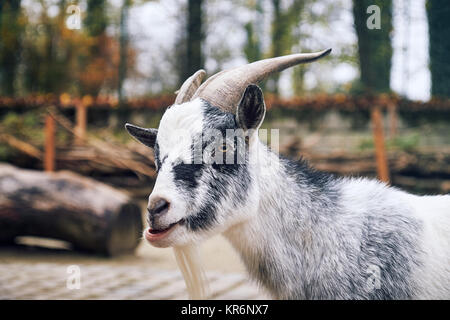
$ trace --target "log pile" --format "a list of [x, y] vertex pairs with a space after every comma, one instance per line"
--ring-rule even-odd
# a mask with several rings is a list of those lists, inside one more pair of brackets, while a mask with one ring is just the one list
[[143, 224], [139, 206], [123, 193], [106, 185], [70, 172], [47, 173], [31, 170], [19, 169], [10, 165], [0, 164], [0, 243], [12, 243], [17, 236], [35, 236], [51, 238], [67, 241], [76, 249], [108, 255], [114, 255], [133, 252], [138, 245]]
[[[91, 175], [95, 173], [101, 173], [99, 175], [123, 173], [129, 174], [134, 172], [139, 178], [148, 177], [152, 179], [156, 176], [152, 152], [146, 147], [136, 142], [128, 145], [120, 144], [114, 142], [103, 140], [90, 135], [83, 138], [83, 143], [60, 146], [56, 147], [56, 170], [62, 169], [69, 170], [85, 175]], [[21, 140], [6, 132], [0, 132], [0, 142], [5, 143], [30, 159], [35, 159], [40, 163], [44, 158], [44, 152], [38, 147], [33, 145], [28, 142]], [[49, 113], [56, 121], [58, 125], [76, 137], [77, 133], [72, 123], [53, 108], [49, 108]]]
[[53, 108], [49, 108], [49, 113], [57, 122], [60, 126], [71, 133], [77, 138], [81, 139], [84, 144], [78, 144], [73, 146], [61, 148], [57, 154], [57, 161], [71, 161], [75, 160], [90, 164], [96, 164], [105, 167], [110, 167], [121, 170], [129, 170], [134, 172], [139, 175], [146, 176], [154, 178], [156, 174], [152, 155], [148, 148], [142, 145], [137, 143], [132, 146], [119, 145], [115, 143], [106, 141], [92, 136], [82, 137], [78, 136], [76, 131], [71, 122]]
[[[426, 193], [450, 193], [450, 149], [441, 148], [440, 150], [425, 150], [427, 149], [405, 151], [397, 150], [392, 150], [387, 153], [388, 163], [391, 174], [391, 184], [413, 192]], [[302, 148], [301, 140], [295, 139], [280, 148], [280, 152], [293, 158], [298, 158], [302, 157], [309, 161], [312, 166], [318, 170], [330, 172], [340, 176], [355, 176], [376, 177], [377, 173], [374, 151], [367, 151], [356, 153], [341, 152], [323, 153], [316, 153], [309, 148]]]
[[[401, 151], [388, 152], [389, 169], [396, 174], [412, 175], [418, 177], [450, 177], [450, 153], [439, 153], [435, 152], [431, 153], [420, 151], [411, 151], [407, 152]], [[337, 152], [329, 154], [325, 154], [303, 153], [303, 156], [311, 162], [317, 169], [331, 172], [342, 175], [372, 175], [376, 174], [376, 167], [374, 159], [373, 152], [356, 153], [358, 154], [350, 153]]]

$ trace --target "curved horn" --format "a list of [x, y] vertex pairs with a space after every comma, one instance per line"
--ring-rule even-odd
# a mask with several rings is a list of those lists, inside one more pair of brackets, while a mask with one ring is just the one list
[[196, 91], [199, 87], [206, 73], [203, 69], [200, 69], [185, 81], [181, 87], [177, 92], [177, 96], [174, 103], [176, 104], [180, 104], [191, 100], [192, 97]]
[[332, 49], [328, 49], [323, 51], [315, 53], [299, 54], [294, 54], [273, 58], [258, 61], [228, 70], [220, 72], [211, 77], [200, 86], [191, 99], [199, 97], [218, 107], [222, 110], [235, 113], [237, 106], [246, 87], [250, 84], [255, 84], [263, 80], [274, 73], [278, 72], [295, 65], [314, 61], [329, 54]]

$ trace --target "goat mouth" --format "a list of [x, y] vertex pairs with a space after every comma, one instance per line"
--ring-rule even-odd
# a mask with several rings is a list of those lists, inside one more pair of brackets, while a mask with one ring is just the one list
[[156, 229], [148, 228], [145, 232], [145, 238], [150, 242], [156, 241], [161, 239], [168, 235], [174, 228], [175, 226], [181, 222], [181, 220], [177, 222], [169, 225], [167, 228], [163, 229]]

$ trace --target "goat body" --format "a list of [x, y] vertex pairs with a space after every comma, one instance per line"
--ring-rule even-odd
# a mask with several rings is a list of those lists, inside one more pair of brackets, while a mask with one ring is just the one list
[[[286, 299], [450, 299], [450, 196], [415, 196], [373, 180], [348, 178], [336, 178], [331, 175], [313, 170], [305, 163], [279, 158], [260, 143], [263, 155], [252, 174], [256, 179], [259, 190], [258, 213], [248, 220], [227, 230], [224, 234], [240, 254], [251, 276], [270, 291], [275, 298]], [[279, 160], [279, 166], [272, 165]]]

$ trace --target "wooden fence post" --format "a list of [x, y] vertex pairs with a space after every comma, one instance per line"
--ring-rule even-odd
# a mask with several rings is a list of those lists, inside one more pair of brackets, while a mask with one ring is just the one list
[[390, 127], [389, 137], [392, 139], [393, 137], [394, 139], [397, 133], [397, 124], [398, 120], [397, 113], [397, 107], [395, 103], [389, 103], [388, 108]]
[[376, 161], [378, 178], [382, 181], [389, 183], [389, 171], [386, 152], [385, 145], [383, 129], [382, 115], [380, 107], [377, 106], [372, 108], [371, 115], [373, 130], [376, 159]]
[[76, 125], [74, 129], [75, 133], [75, 145], [79, 145], [83, 144], [86, 136], [87, 120], [87, 111], [86, 106], [85, 104], [81, 102], [76, 105]]
[[47, 115], [45, 121], [45, 145], [44, 166], [44, 170], [50, 172], [55, 171], [55, 120], [51, 115]]

